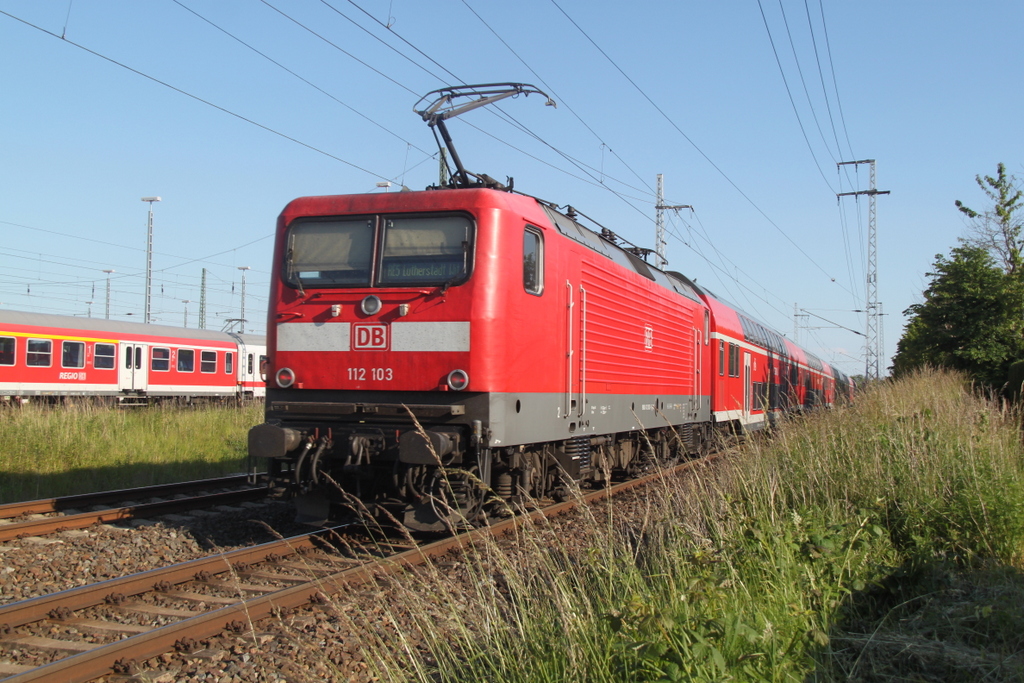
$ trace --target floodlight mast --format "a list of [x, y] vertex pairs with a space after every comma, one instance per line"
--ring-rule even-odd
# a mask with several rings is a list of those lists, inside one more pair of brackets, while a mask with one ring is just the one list
[[[444, 121], [472, 110], [513, 96], [535, 94], [543, 95], [546, 99], [545, 105], [556, 107], [556, 103], [545, 93], [532, 85], [519, 83], [494, 83], [487, 84], [452, 86], [432, 91], [423, 96], [414, 106], [414, 111], [432, 128], [436, 128], [440, 133], [445, 146], [451, 155], [456, 167], [456, 179], [451, 184], [464, 187], [482, 186], [511, 190], [511, 179], [508, 187], [484, 174], [475, 174], [467, 171], [458, 154]], [[454, 104], [454, 99], [477, 96], [477, 99], [458, 105]], [[431, 103], [422, 109], [417, 108], [428, 99]], [[470, 175], [477, 179], [477, 183], [471, 182]]]

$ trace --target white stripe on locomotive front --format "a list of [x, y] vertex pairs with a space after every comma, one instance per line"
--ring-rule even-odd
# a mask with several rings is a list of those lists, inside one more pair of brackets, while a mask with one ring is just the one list
[[[396, 322], [389, 325], [391, 337], [390, 350], [398, 352], [468, 352], [470, 348], [470, 321], [435, 321], [431, 322]], [[347, 351], [351, 349], [351, 323], [345, 322], [288, 323], [277, 324], [277, 350], [291, 352], [314, 352]]]

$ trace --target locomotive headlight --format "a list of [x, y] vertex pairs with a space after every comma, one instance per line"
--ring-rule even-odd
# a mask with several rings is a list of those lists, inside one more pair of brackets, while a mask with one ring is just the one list
[[276, 381], [279, 387], [284, 388], [290, 387], [295, 382], [295, 373], [289, 368], [280, 368], [276, 374]]
[[382, 307], [382, 301], [375, 295], [369, 295], [363, 299], [360, 306], [362, 311], [365, 315], [373, 315], [379, 312]]
[[456, 391], [460, 391], [466, 388], [469, 382], [468, 374], [464, 371], [459, 369], [450, 372], [447, 377], [447, 384], [450, 389]]

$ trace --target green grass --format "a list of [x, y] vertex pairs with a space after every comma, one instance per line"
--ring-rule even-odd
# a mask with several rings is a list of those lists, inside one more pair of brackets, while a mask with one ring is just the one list
[[[588, 549], [581, 554], [548, 524], [531, 525], [521, 533], [524, 550], [512, 556], [485, 542], [465, 565], [432, 567], [421, 582], [400, 583], [402, 608], [384, 608], [367, 621], [346, 617], [376, 645], [363, 651], [383, 681], [641, 681], [1020, 680], [1024, 675], [1024, 577], [1019, 570], [1024, 542], [1024, 464], [1018, 415], [977, 397], [958, 375], [926, 373], [872, 389], [854, 407], [791, 422], [771, 440], [755, 440], [711, 475], [660, 485], [642, 520], [619, 520], [613, 507], [586, 512], [585, 524], [572, 532]], [[471, 591], [449, 580], [454, 570], [470, 579]]]
[[70, 403], [58, 406], [27, 405], [0, 407], [0, 503], [217, 476], [245, 471], [247, 430], [262, 421], [261, 404], [190, 407], [170, 406], [125, 409], [99, 406], [91, 403]]

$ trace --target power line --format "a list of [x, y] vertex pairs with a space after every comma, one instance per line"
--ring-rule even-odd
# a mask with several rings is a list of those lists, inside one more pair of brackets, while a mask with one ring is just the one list
[[836, 95], [837, 107], [840, 114], [840, 119], [850, 154], [850, 158], [856, 158], [853, 151], [840, 100], [838, 85], [835, 74], [834, 62], [832, 56], [825, 17], [823, 3], [819, 0], [819, 5], [822, 23], [823, 33], [825, 38], [826, 48], [833, 83], [833, 87]]
[[485, 21], [475, 9], [465, 0], [461, 0], [468, 10], [514, 55], [544, 86], [555, 97], [558, 102], [562, 103], [591, 134], [617, 158], [643, 184], [653, 193], [653, 188], [612, 149], [601, 137], [549, 84], [513, 49], [489, 23]]
[[422, 152], [429, 155], [430, 153], [420, 148], [397, 133], [384, 126], [374, 119], [351, 106], [337, 97], [266, 54], [184, 4], [179, 0], [171, 0], [176, 4], [240, 44], [331, 99], [368, 122]]
[[0, 9], [1, 14], [52, 37], [88, 53], [183, 95], [282, 138], [358, 170], [383, 180], [390, 180], [383, 176], [312, 145], [262, 124], [154, 77], [75, 42], [62, 37], [50, 31]]
[[[786, 91], [799, 127], [801, 132], [815, 165], [826, 184], [833, 193], [835, 192], [824, 173], [823, 169], [818, 161], [808, 137], [790, 88], [769, 26], [767, 20], [761, 0], [757, 0], [763, 21], [776, 62], [783, 80]], [[785, 15], [783, 11], [783, 16], [785, 21]]]
[[579, 25], [555, 0], [550, 0], [566, 18], [626, 79], [685, 140], [760, 214], [802, 255], [827, 277], [841, 288], [846, 289], [831, 276], [818, 261], [813, 258], [776, 223], [688, 136], [681, 129], [644, 90], [639, 87], [626, 73]]

